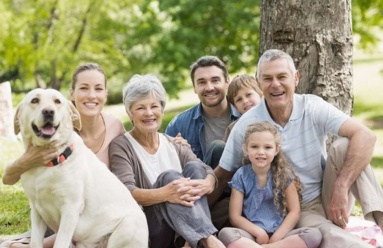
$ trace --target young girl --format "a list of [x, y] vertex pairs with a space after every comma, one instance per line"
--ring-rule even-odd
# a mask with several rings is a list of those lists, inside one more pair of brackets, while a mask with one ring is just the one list
[[287, 163], [280, 150], [280, 137], [277, 129], [271, 124], [267, 122], [259, 122], [247, 126], [243, 148], [244, 155], [243, 166], [237, 170], [229, 184], [232, 189], [229, 214], [231, 223], [235, 228], [223, 228], [219, 234], [219, 238], [228, 248], [241, 247], [279, 247], [312, 248], [318, 247], [321, 241], [321, 234], [319, 230], [314, 228], [302, 228], [293, 230], [300, 217], [300, 192], [301, 188], [300, 181], [296, 176], [291, 166]]
[[[229, 85], [227, 95], [228, 101], [235, 106], [238, 111], [243, 115], [245, 112], [259, 103], [263, 95], [261, 90], [259, 87], [255, 77], [246, 74], [242, 74], [234, 77]], [[236, 121], [233, 121], [227, 128], [224, 135], [224, 141], [226, 141]]]

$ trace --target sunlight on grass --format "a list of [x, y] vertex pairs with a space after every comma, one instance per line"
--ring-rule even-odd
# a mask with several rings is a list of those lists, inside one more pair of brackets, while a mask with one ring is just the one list
[[383, 89], [383, 59], [378, 60], [373, 60], [369, 63], [359, 63], [356, 61], [354, 61], [354, 65], [353, 86], [354, 90], [355, 102], [359, 101], [367, 106], [373, 106], [375, 105], [382, 106], [383, 102], [382, 100], [381, 93]]
[[11, 161], [19, 156], [23, 150], [23, 146], [19, 140], [12, 140], [4, 138], [0, 136], [0, 171], [2, 171], [1, 169], [5, 164], [6, 162]]
[[354, 100], [355, 102], [353, 108], [353, 112], [354, 116], [357, 116], [362, 118], [363, 119], [368, 119], [378, 121], [383, 121], [383, 113], [382, 109], [383, 105], [383, 100], [381, 105], [376, 103], [374, 104], [369, 104], [365, 102], [364, 101], [361, 97], [355, 96]]

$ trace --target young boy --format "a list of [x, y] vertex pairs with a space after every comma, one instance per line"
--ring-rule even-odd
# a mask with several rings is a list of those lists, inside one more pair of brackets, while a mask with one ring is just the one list
[[[262, 96], [263, 96], [262, 92], [259, 87], [255, 77], [246, 74], [242, 74], [234, 77], [229, 85], [227, 95], [228, 101], [235, 106], [238, 111], [243, 115], [246, 111], [255, 106], [260, 102]], [[223, 140], [226, 141], [236, 121], [232, 122], [227, 128]]]

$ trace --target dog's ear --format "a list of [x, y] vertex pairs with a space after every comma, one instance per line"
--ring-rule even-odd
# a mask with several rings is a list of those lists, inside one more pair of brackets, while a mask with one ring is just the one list
[[19, 103], [16, 109], [16, 111], [14, 115], [14, 133], [17, 135], [20, 131], [19, 117], [22, 107], [22, 103], [23, 102]]
[[76, 130], [79, 131], [80, 131], [82, 127], [80, 115], [78, 111], [71, 101], [67, 100], [68, 102], [69, 110], [72, 120], [73, 125]]

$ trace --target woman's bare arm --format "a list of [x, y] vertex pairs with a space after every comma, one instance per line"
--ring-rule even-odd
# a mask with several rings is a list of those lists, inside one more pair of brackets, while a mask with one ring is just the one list
[[2, 179], [3, 183], [8, 185], [12, 185], [16, 183], [20, 180], [21, 175], [25, 172], [30, 169], [38, 166], [42, 166], [58, 156], [56, 148], [37, 147], [33, 146], [29, 146], [25, 152], [17, 159], [12, 162], [5, 167], [4, 172]]

